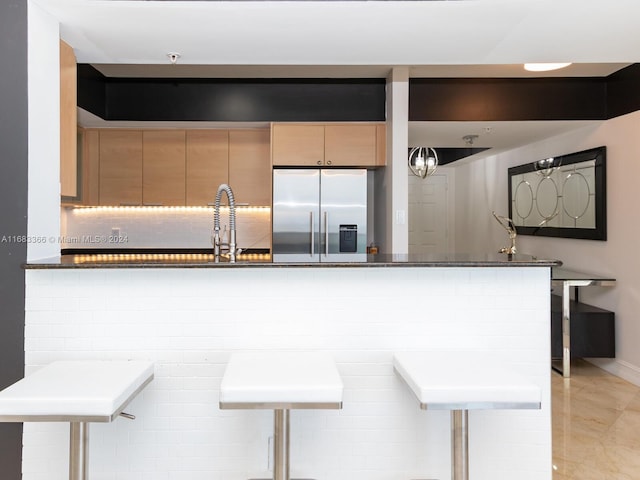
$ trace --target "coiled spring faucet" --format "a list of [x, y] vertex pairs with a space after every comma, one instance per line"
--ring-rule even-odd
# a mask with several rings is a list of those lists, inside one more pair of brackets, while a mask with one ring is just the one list
[[213, 238], [214, 256], [218, 257], [220, 254], [222, 243], [221, 245], [220, 230], [220, 204], [222, 193], [225, 192], [229, 202], [229, 242], [228, 244], [229, 254], [232, 260], [235, 260], [236, 250], [236, 213], [234, 196], [232, 190], [228, 184], [221, 184], [218, 188], [215, 199], [214, 214], [214, 225]]

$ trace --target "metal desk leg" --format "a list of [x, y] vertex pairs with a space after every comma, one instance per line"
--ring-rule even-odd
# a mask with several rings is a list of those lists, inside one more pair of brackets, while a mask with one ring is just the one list
[[452, 446], [451, 450], [452, 462], [452, 480], [469, 480], [469, 461], [468, 438], [468, 410], [452, 410], [451, 415], [451, 432]]
[[88, 480], [88, 465], [89, 443], [89, 423], [83, 422], [72, 422], [70, 425], [70, 445], [69, 468], [69, 480]]
[[562, 332], [563, 354], [563, 369], [562, 373], [564, 378], [570, 378], [570, 361], [571, 357], [570, 350], [570, 287], [568, 282], [563, 282], [562, 291]]
[[289, 409], [279, 409], [274, 411], [274, 463], [273, 476], [274, 480], [289, 480]]

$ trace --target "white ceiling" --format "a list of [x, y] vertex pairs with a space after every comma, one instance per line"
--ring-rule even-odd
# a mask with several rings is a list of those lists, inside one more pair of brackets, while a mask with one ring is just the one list
[[[412, 77], [508, 77], [541, 76], [525, 72], [520, 65], [526, 62], [575, 62], [571, 67], [544, 76], [605, 76], [631, 63], [640, 62], [640, 0], [462, 0], [420, 1], [167, 1], [89, 0], [31, 0], [60, 21], [61, 37], [73, 46], [79, 62], [95, 64], [104, 74], [118, 76], [288, 77], [385, 77], [393, 66], [408, 66]], [[595, 122], [411, 122], [409, 143], [445, 146], [465, 146], [461, 136], [471, 133], [481, 135], [475, 145], [512, 148]], [[167, 52], [179, 52], [181, 56], [176, 67], [168, 64]]]

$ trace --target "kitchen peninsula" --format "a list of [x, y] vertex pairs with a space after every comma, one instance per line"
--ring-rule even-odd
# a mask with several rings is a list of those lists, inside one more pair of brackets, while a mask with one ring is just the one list
[[[409, 350], [463, 350], [465, 355], [490, 354], [539, 385], [542, 392], [542, 409], [529, 411], [472, 411], [471, 477], [477, 480], [514, 479], [551, 480], [550, 329], [550, 269], [559, 262], [520, 255], [492, 255], [480, 256], [371, 256], [361, 263], [275, 263], [267, 257], [238, 257], [235, 263], [206, 256], [199, 257], [71, 256], [26, 263], [26, 318], [25, 363], [28, 372], [57, 359], [142, 359], [156, 362], [156, 380], [129, 406], [137, 421], [118, 420], [110, 425], [97, 425], [92, 432], [92, 467], [100, 478], [239, 479], [271, 476], [269, 457], [272, 413], [261, 410], [230, 411], [218, 409], [219, 385], [231, 352], [269, 349], [331, 352], [344, 383], [343, 410], [302, 410], [291, 412], [292, 476], [333, 480], [376, 480], [449, 477], [449, 414], [444, 411], [421, 411], [392, 368], [393, 352]], [[65, 478], [65, 432], [55, 425], [24, 426], [24, 480]]]

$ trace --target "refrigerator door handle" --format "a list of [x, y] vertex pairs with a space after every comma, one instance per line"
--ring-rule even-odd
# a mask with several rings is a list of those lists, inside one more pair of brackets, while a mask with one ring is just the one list
[[329, 256], [329, 215], [327, 211], [325, 211], [324, 214], [324, 222], [325, 244], [325, 256]]
[[314, 248], [315, 241], [314, 228], [314, 216], [313, 211], [310, 211], [310, 247], [311, 245], [310, 252], [310, 256], [313, 257], [315, 253]]

